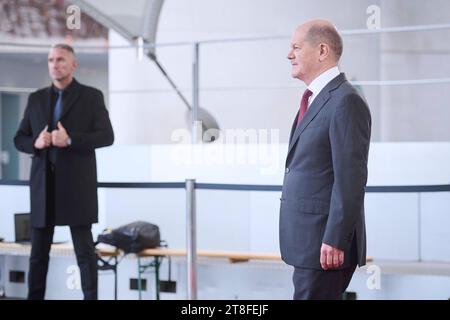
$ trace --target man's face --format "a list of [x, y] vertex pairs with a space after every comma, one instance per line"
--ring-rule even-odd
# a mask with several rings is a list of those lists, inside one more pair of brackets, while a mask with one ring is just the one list
[[303, 27], [298, 27], [294, 33], [291, 40], [291, 47], [287, 57], [290, 61], [292, 66], [291, 73], [292, 77], [304, 81], [308, 85], [314, 79], [316, 70], [317, 70], [319, 63], [319, 51], [317, 46], [314, 46], [309, 42], [305, 40], [307, 33], [307, 28]]
[[72, 77], [77, 65], [76, 66], [76, 61], [74, 56], [68, 51], [64, 49], [60, 48], [52, 48], [49, 53], [48, 58], [48, 62], [49, 74], [52, 80], [57, 81], [62, 81], [68, 77]]

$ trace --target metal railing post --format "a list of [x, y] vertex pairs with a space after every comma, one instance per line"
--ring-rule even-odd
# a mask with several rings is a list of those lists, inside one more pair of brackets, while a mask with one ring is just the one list
[[187, 247], [187, 300], [197, 300], [197, 265], [196, 232], [196, 221], [195, 198], [195, 179], [187, 179], [186, 182], [186, 225]]
[[192, 108], [191, 112], [192, 128], [192, 143], [195, 144], [199, 142], [199, 139], [202, 139], [202, 134], [201, 125], [198, 121], [199, 95], [199, 43], [197, 42], [193, 44], [193, 50], [192, 73]]
[[422, 214], [421, 210], [422, 210], [421, 192], [419, 192], [418, 195], [418, 261], [421, 262], [422, 260]]

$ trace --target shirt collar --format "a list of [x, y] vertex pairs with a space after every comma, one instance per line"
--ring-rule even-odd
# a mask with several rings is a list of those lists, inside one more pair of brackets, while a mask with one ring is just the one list
[[77, 81], [74, 77], [71, 82], [66, 88], [61, 90], [61, 89], [56, 88], [53, 83], [51, 84], [50, 88], [50, 92], [57, 93], [59, 91], [63, 91], [64, 93], [64, 95], [71, 92], [75, 89]]
[[340, 72], [338, 66], [336, 66], [329, 69], [322, 73], [312, 81], [308, 87], [309, 90], [312, 91], [314, 96], [315, 96], [320, 93], [321, 90], [332, 80], [337, 76], [341, 73]]

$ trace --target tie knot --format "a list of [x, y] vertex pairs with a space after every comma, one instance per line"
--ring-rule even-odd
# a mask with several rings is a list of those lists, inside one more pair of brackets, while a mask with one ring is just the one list
[[308, 98], [314, 93], [308, 89], [306, 89], [303, 95], [302, 100], [310, 99]]
[[53, 88], [53, 91], [57, 94], [59, 95], [57, 96], [62, 96], [62, 95], [64, 91], [64, 90], [59, 89], [55, 88]]

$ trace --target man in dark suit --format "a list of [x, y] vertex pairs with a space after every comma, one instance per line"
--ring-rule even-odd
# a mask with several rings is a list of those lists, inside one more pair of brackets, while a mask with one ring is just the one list
[[357, 265], [362, 266], [366, 261], [366, 244], [364, 210], [364, 198], [367, 179], [367, 166], [371, 127], [371, 118], [368, 106], [338, 68], [338, 63], [343, 50], [342, 39], [334, 26], [329, 21], [315, 20], [299, 26], [293, 34], [288, 58], [292, 65], [292, 76], [304, 82], [307, 87], [302, 97], [299, 111], [293, 123], [287, 155], [280, 210], [280, 247], [283, 260], [294, 267], [293, 281], [295, 290], [293, 299], [340, 299], [351, 279]]
[[49, 253], [55, 225], [69, 225], [78, 265], [80, 270], [82, 288], [85, 299], [97, 299], [97, 262], [90, 224], [98, 222], [97, 183], [95, 148], [111, 145], [114, 139], [113, 131], [101, 91], [78, 83], [73, 77], [77, 64], [73, 48], [64, 44], [58, 44], [51, 49], [48, 56], [48, 67], [52, 82], [51, 86], [30, 94], [24, 116], [14, 139], [17, 150], [33, 155], [30, 182], [32, 242], [28, 280], [28, 299], [44, 299], [49, 258]]

